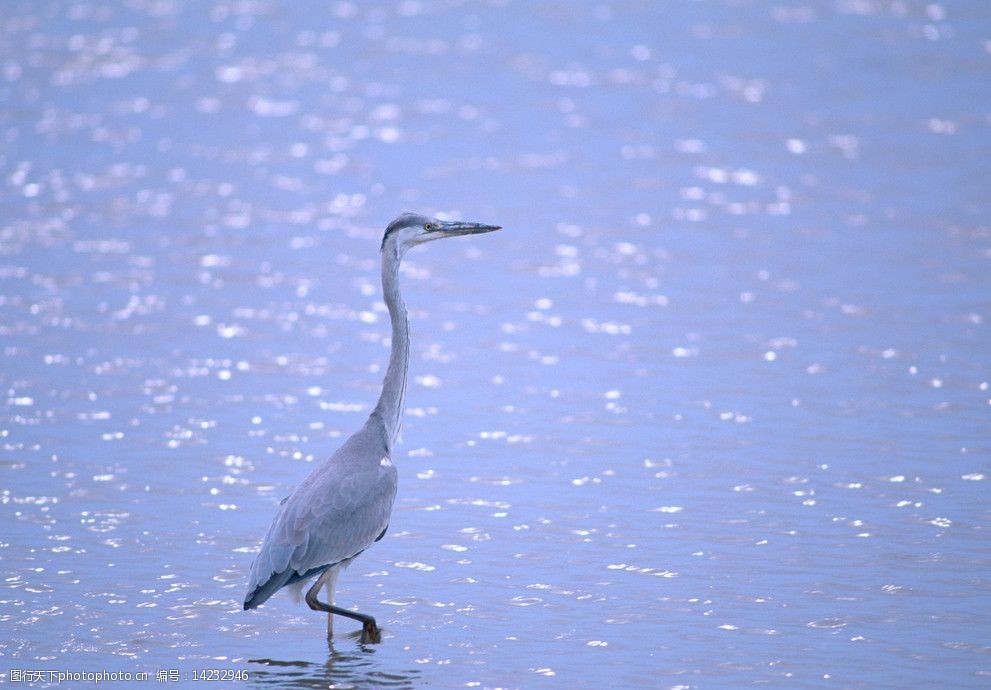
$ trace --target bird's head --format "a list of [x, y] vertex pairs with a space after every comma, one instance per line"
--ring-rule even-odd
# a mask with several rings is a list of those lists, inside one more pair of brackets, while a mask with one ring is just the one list
[[401, 256], [411, 247], [441, 238], [483, 233], [499, 230], [500, 226], [479, 223], [460, 221], [445, 221], [412, 213], [405, 213], [393, 220], [388, 226], [383, 237], [382, 246], [383, 251], [391, 242], [396, 248], [397, 252]]

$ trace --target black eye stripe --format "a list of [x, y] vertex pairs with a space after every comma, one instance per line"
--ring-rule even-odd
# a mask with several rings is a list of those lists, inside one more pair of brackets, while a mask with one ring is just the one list
[[388, 238], [398, 231], [404, 228], [424, 227], [428, 222], [431, 226], [431, 230], [436, 230], [438, 227], [436, 223], [430, 222], [430, 219], [421, 215], [412, 213], [403, 213], [392, 221], [387, 228], [383, 236], [381, 247], [384, 248]]

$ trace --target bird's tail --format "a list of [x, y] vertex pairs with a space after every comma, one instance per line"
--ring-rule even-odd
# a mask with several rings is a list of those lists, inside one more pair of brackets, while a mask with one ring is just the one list
[[[263, 603], [282, 587], [305, 581], [321, 573], [332, 565], [324, 565], [309, 570], [301, 574], [290, 568], [278, 573], [273, 573], [266, 582], [262, 583], [249, 593], [244, 602], [242, 609], [247, 610], [255, 608]], [[298, 599], [299, 591], [294, 598]]]
[[263, 603], [269, 598], [279, 589], [289, 583], [293, 577], [299, 575], [293, 569], [289, 568], [279, 573], [273, 573], [267, 581], [261, 584], [248, 594], [243, 605], [244, 610], [253, 609]]

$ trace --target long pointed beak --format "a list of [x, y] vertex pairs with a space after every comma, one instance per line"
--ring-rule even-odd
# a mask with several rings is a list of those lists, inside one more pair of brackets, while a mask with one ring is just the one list
[[487, 233], [501, 229], [501, 226], [470, 222], [456, 221], [447, 221], [439, 224], [438, 230], [445, 235], [452, 236]]

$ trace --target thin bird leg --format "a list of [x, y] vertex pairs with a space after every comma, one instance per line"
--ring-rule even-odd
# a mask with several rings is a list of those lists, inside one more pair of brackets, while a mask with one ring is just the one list
[[[312, 610], [325, 612], [331, 615], [335, 614], [353, 619], [362, 623], [361, 643], [379, 643], [381, 639], [381, 632], [372, 616], [352, 611], [319, 601], [317, 597], [320, 589], [333, 575], [333, 568], [328, 568], [316, 581], [307, 592], [305, 596], [306, 603]], [[328, 621], [328, 638], [331, 633], [331, 623]]]

